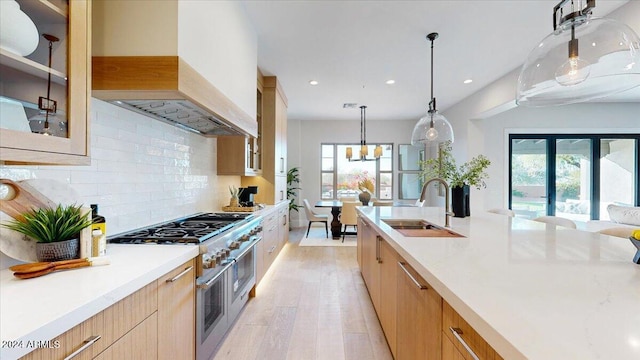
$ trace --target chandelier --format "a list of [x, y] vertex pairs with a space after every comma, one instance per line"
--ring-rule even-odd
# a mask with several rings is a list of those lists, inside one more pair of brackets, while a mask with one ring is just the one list
[[[633, 88], [640, 85], [640, 39], [634, 31], [626, 25], [611, 19], [591, 17], [592, 10], [595, 6], [595, 0], [586, 0], [586, 5], [580, 0], [563, 0], [554, 7], [553, 14], [554, 31], [540, 42], [530, 53], [522, 68], [518, 79], [516, 99], [517, 104], [531, 107], [577, 103], [603, 97]], [[565, 8], [570, 6], [565, 16]]]
[[368, 154], [368, 147], [366, 143], [366, 110], [367, 106], [360, 106], [361, 111], [360, 128], [360, 150], [359, 157], [353, 160], [353, 151], [352, 147], [346, 147], [346, 158], [350, 161], [375, 161], [379, 159], [382, 155], [382, 147], [379, 145], [376, 146], [374, 150], [374, 158], [367, 158]]
[[441, 143], [448, 141], [453, 142], [454, 138], [453, 130], [451, 125], [445, 117], [437, 111], [436, 104], [436, 99], [433, 93], [433, 47], [434, 40], [438, 38], [439, 33], [430, 33], [426, 38], [431, 41], [431, 99], [429, 103], [429, 109], [426, 115], [422, 117], [414, 127], [412, 134], [411, 145], [425, 145], [436, 146]]

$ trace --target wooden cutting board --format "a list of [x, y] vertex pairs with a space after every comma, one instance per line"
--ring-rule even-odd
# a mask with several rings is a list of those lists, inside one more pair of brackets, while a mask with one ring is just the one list
[[24, 220], [23, 214], [32, 212], [37, 209], [44, 208], [52, 208], [56, 206], [55, 203], [27, 182], [17, 182], [7, 179], [0, 179], [0, 183], [7, 186], [7, 193], [5, 197], [0, 200], [0, 210], [10, 216], [19, 221], [23, 222]]
[[[79, 194], [68, 184], [52, 179], [30, 179], [16, 182], [23, 188], [28, 187], [34, 189], [51, 201], [56, 206], [60, 204], [64, 205], [81, 204], [81, 200]], [[35, 242], [19, 233], [0, 226], [0, 251], [6, 255], [14, 259], [26, 262], [33, 262], [37, 261], [35, 249]], [[5, 222], [13, 219], [2, 210], [0, 213], [0, 222]], [[6, 186], [1, 184], [0, 186]]]

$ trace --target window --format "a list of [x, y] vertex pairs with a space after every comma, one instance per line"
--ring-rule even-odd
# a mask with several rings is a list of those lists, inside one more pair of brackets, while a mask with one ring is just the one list
[[374, 185], [374, 191], [372, 197], [385, 200], [393, 200], [393, 144], [368, 144], [370, 150], [379, 145], [383, 146], [383, 154], [378, 161], [359, 161], [354, 159], [350, 162], [346, 157], [346, 147], [352, 147], [357, 152], [361, 144], [321, 144], [321, 199], [336, 199], [343, 196], [354, 196], [360, 193], [358, 182], [366, 178], [371, 180]]
[[555, 215], [579, 221], [598, 219], [608, 220], [607, 205], [612, 204], [634, 206], [640, 205], [640, 136], [636, 134], [592, 135], [563, 135], [510, 135], [510, 189], [509, 206], [518, 216], [530, 218], [546, 215]]

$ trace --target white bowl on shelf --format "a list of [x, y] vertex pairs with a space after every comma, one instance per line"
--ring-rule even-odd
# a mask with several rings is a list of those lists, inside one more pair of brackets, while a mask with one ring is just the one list
[[32, 53], [37, 48], [39, 41], [39, 34], [36, 26], [29, 16], [20, 10], [19, 4], [14, 0], [0, 0], [0, 48], [22, 56], [26, 56]]
[[[0, 96], [0, 128], [26, 132], [31, 132], [30, 126], [23, 106], [20, 102]], [[4, 0], [0, 0], [0, 2], [4, 2]]]

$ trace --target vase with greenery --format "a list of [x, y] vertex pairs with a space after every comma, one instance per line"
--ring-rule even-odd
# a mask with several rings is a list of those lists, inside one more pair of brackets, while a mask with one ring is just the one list
[[237, 188], [234, 186], [229, 186], [230, 195], [231, 195], [229, 206], [232, 207], [239, 207], [239, 198], [240, 194], [245, 190], [242, 188]]
[[14, 220], [1, 225], [4, 227], [19, 232], [36, 241], [36, 254], [39, 261], [54, 261], [74, 259], [78, 257], [79, 247], [79, 235], [81, 230], [91, 225], [91, 220], [80, 206], [72, 205], [59, 205], [55, 208], [43, 208], [37, 209], [30, 213], [23, 214], [24, 221]]
[[446, 142], [441, 145], [438, 157], [420, 161], [420, 177], [425, 182], [433, 178], [440, 178], [446, 181], [449, 185], [451, 189], [452, 205], [452, 209], [456, 217], [464, 217], [470, 215], [469, 197], [469, 190], [471, 186], [481, 189], [486, 187], [485, 180], [489, 177], [486, 171], [491, 164], [490, 160], [483, 155], [478, 155], [462, 165], [458, 166], [455, 159], [451, 153], [452, 149], [451, 142]]
[[299, 167], [294, 167], [289, 169], [287, 173], [287, 198], [289, 201], [289, 212], [294, 211], [298, 212], [300, 207], [296, 202], [296, 191], [302, 189], [296, 185], [300, 184], [299, 171]]
[[372, 180], [368, 178], [365, 178], [358, 182], [358, 187], [361, 191], [361, 192], [358, 197], [363, 206], [367, 206], [369, 202], [374, 191], [374, 185]]

